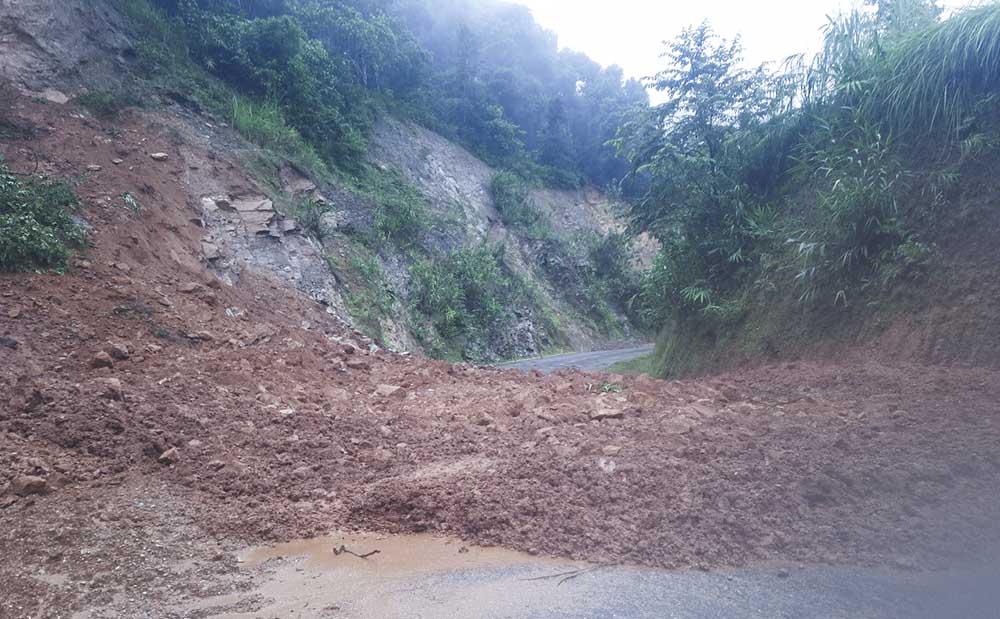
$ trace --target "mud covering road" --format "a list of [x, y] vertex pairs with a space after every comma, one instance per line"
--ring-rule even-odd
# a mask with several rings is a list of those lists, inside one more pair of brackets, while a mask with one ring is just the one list
[[653, 344], [644, 346], [615, 350], [584, 352], [521, 360], [502, 364], [497, 366], [506, 369], [517, 369], [526, 371], [537, 370], [545, 373], [573, 369], [587, 371], [601, 371], [606, 370], [618, 363], [629, 361], [652, 353], [655, 348]]
[[[776, 364], [694, 380], [666, 381], [582, 371], [532, 372], [463, 366], [373, 351], [320, 304], [248, 266], [232, 286], [220, 280], [204, 256], [199, 194], [184, 181], [192, 166], [184, 156], [209, 161], [197, 143], [178, 147], [185, 134], [168, 132], [144, 113], [127, 113], [110, 133], [61, 107], [22, 102], [23, 121], [47, 128], [35, 137], [0, 149], [16, 170], [76, 178], [93, 245], [64, 274], [0, 274], [0, 583], [0, 617], [209, 617], [214, 609], [180, 615], [175, 607], [256, 586], [237, 559], [246, 547], [349, 530], [447, 535], [480, 546], [500, 546], [544, 557], [684, 570], [717, 570], [779, 562], [926, 572], [991, 558], [1000, 520], [1000, 372], [987, 368], [883, 364], [862, 353], [809, 362]], [[210, 169], [231, 187], [253, 184], [220, 150]], [[141, 212], [120, 207], [123, 191], [144, 197]]]
[[[994, 618], [1000, 616], [999, 565], [925, 573], [908, 573], [868, 568], [791, 565], [775, 565], [711, 572], [658, 570], [616, 566], [599, 566], [546, 559], [510, 551], [470, 547], [458, 541], [425, 536], [334, 536], [246, 552], [242, 569], [253, 574], [252, 590], [202, 600], [185, 611], [214, 607], [222, 619], [273, 617], [319, 618], [325, 616], [397, 619], [419, 617], [544, 618], [717, 619], [764, 617], [771, 619], [925, 619]], [[344, 546], [361, 551], [381, 550], [365, 560], [332, 550]], [[230, 612], [224, 609], [249, 599], [258, 600], [258, 610]]]

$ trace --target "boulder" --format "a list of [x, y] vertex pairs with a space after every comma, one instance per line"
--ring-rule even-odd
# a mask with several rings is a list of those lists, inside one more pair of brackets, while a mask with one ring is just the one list
[[349, 369], [356, 370], [366, 370], [370, 369], [370, 364], [365, 360], [357, 357], [353, 357], [346, 360], [346, 365]]
[[111, 400], [118, 401], [124, 401], [125, 397], [124, 389], [120, 380], [116, 378], [107, 378], [103, 379], [99, 379], [98, 384], [101, 389], [100, 397]]
[[11, 489], [13, 493], [19, 496], [26, 496], [45, 493], [47, 486], [47, 480], [41, 477], [28, 475], [24, 475], [15, 478], [11, 484]]
[[174, 464], [180, 460], [180, 451], [175, 447], [171, 447], [165, 451], [159, 456], [158, 460], [161, 464], [170, 465]]
[[155, 161], [161, 162], [169, 160], [169, 154], [161, 152], [156, 153], [151, 153], [149, 157]]
[[105, 352], [114, 360], [122, 361], [129, 359], [130, 353], [127, 346], [121, 343], [109, 342], [104, 347], [103, 352]]
[[96, 369], [103, 368], [109, 368], [113, 367], [113, 358], [106, 352], [100, 350], [93, 358], [90, 363], [91, 367]]
[[212, 261], [218, 260], [221, 256], [221, 251], [217, 244], [206, 241], [202, 241], [202, 248], [203, 254], [207, 260]]
[[400, 394], [402, 392], [402, 388], [399, 386], [385, 384], [381, 384], [376, 387], [375, 392], [377, 396], [384, 397], [390, 397], [394, 395]]

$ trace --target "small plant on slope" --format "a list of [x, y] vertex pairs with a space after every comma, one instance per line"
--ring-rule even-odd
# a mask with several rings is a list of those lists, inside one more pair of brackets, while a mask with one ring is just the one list
[[39, 177], [21, 178], [11, 173], [4, 162], [0, 158], [0, 271], [24, 271], [40, 269], [64, 270], [72, 247], [81, 246], [85, 239], [84, 229], [73, 220], [70, 211], [78, 206], [78, 199], [70, 188], [64, 183]]

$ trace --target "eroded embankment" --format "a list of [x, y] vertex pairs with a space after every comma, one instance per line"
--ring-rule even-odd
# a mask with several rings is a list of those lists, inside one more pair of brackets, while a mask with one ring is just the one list
[[[773, 366], [696, 381], [667, 382], [579, 372], [544, 376], [459, 366], [369, 351], [315, 302], [267, 274], [246, 269], [235, 286], [223, 285], [204, 262], [201, 225], [183, 182], [185, 168], [172, 143], [137, 115], [124, 126], [128, 163], [111, 163], [117, 149], [68, 116], [60, 115], [40, 139], [14, 147], [31, 149], [51, 174], [78, 175], [94, 245], [66, 275], [6, 275], [0, 278], [0, 455], [0, 483], [9, 485], [0, 500], [5, 616], [39, 615], [73, 608], [155, 603], [158, 598], [209, 596], [212, 576], [236, 569], [228, 549], [238, 542], [293, 539], [345, 528], [446, 533], [474, 542], [593, 561], [671, 567], [740, 565], [767, 559], [932, 567], [981, 547], [995, 533], [1000, 485], [1000, 376], [992, 370], [883, 365], [847, 357], [835, 363]], [[109, 198], [144, 187], [142, 212], [130, 213]], [[170, 153], [167, 161], [151, 161], [146, 152]]]

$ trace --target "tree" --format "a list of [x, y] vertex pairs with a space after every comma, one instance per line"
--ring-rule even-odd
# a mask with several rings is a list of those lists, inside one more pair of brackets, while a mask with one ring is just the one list
[[742, 49], [738, 40], [726, 42], [715, 35], [707, 23], [686, 30], [670, 45], [665, 56], [669, 67], [651, 79], [651, 85], [668, 96], [666, 102], [639, 116], [624, 128], [616, 143], [633, 165], [632, 179], [646, 183], [641, 197], [631, 203], [630, 212], [633, 229], [652, 233], [663, 245], [659, 266], [663, 274], [659, 281], [670, 282], [670, 289], [661, 292], [682, 307], [686, 298], [695, 300], [690, 305], [709, 306], [716, 290], [729, 286], [737, 272], [749, 261], [755, 249], [754, 212], [759, 203], [746, 177], [755, 132], [776, 113], [777, 98], [770, 92], [771, 78], [763, 69], [749, 70], [742, 68]]
[[620, 146], [636, 145], [630, 156], [635, 173], [652, 177], [654, 181], [649, 191], [633, 206], [632, 217], [638, 228], [663, 236], [673, 235], [674, 214], [689, 208], [715, 214], [732, 206], [732, 197], [740, 192], [740, 134], [767, 119], [768, 101], [764, 94], [767, 77], [762, 70], [751, 71], [742, 68], [742, 49], [738, 39], [730, 42], [719, 39], [706, 22], [697, 27], [686, 29], [670, 46], [666, 55], [670, 67], [651, 79], [652, 87], [667, 94], [667, 101], [641, 116], [624, 134], [627, 138], [618, 142]]
[[865, 5], [877, 8], [876, 19], [879, 30], [890, 40], [930, 27], [938, 22], [942, 14], [943, 10], [938, 4], [936, 0], [865, 0]]

